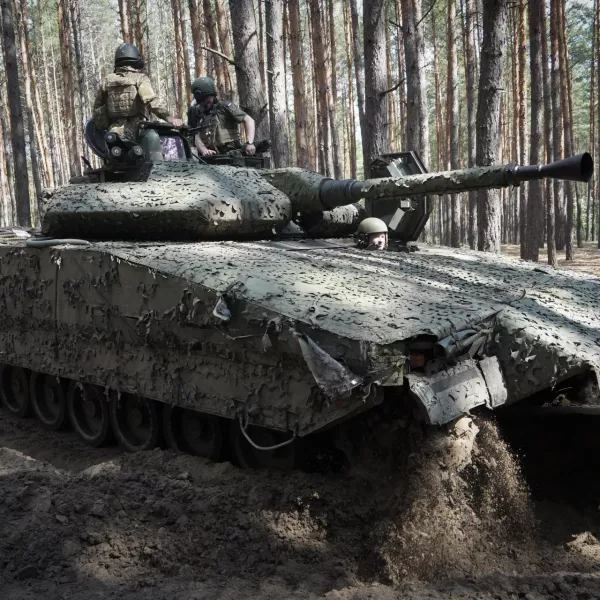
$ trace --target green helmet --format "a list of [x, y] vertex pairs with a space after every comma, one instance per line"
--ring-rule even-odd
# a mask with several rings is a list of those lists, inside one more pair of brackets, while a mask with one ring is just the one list
[[356, 234], [358, 247], [363, 248], [367, 248], [369, 245], [369, 235], [386, 233], [386, 238], [387, 240], [388, 228], [384, 221], [378, 218], [370, 217], [365, 219], [360, 223]]
[[142, 69], [144, 65], [142, 57], [138, 49], [135, 45], [128, 43], [124, 43], [118, 47], [115, 53], [114, 65], [115, 69], [124, 66], [131, 66], [137, 69]]
[[203, 76], [204, 77], [199, 77], [194, 80], [191, 86], [191, 90], [195, 97], [197, 96], [216, 96], [217, 94], [215, 83], [211, 77]]

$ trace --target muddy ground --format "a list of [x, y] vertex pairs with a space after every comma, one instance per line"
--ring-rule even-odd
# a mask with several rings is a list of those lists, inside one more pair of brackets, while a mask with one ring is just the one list
[[379, 432], [377, 438], [401, 440], [385, 457], [372, 447], [352, 470], [341, 474], [245, 472], [226, 462], [216, 464], [162, 450], [134, 455], [122, 455], [116, 448], [90, 449], [69, 432], [48, 433], [33, 419], [17, 420], [0, 412], [0, 598], [8, 600], [93, 600], [97, 599], [160, 600], [325, 598], [329, 600], [478, 598], [483, 599], [600, 599], [600, 457], [595, 420], [563, 417], [550, 421], [499, 414], [499, 423], [476, 419], [473, 425], [479, 428], [470, 466], [450, 459], [445, 437], [424, 436], [423, 431], [397, 423], [395, 430]]
[[[128, 600], [159, 600], [321, 598], [345, 600], [375, 598], [574, 598], [600, 598], [600, 522], [596, 492], [597, 466], [583, 467], [576, 480], [586, 479], [593, 488], [580, 490], [564, 477], [574, 475], [569, 467], [542, 481], [542, 488], [527, 484], [528, 459], [523, 476], [492, 422], [476, 421], [480, 430], [472, 464], [459, 473], [447, 460], [443, 439], [425, 439], [426, 452], [408, 455], [402, 451], [379, 464], [341, 474], [245, 472], [228, 463], [214, 464], [162, 450], [136, 455], [123, 455], [115, 449], [89, 449], [71, 433], [47, 434], [35, 420], [18, 420], [0, 413], [0, 598], [13, 600], [122, 598]], [[580, 466], [582, 457], [571, 457]]]

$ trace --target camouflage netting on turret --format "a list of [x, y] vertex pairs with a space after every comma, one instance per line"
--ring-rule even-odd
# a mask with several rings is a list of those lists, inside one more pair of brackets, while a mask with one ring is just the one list
[[[511, 402], [520, 399], [590, 369], [600, 373], [600, 278], [474, 252], [425, 247], [418, 253], [366, 252], [346, 247], [298, 249], [298, 245], [223, 242], [195, 244], [164, 244], [142, 247], [115, 243], [95, 244], [94, 248], [163, 273], [179, 276], [222, 294], [226, 292], [269, 314], [279, 314], [316, 335], [333, 335], [335, 339], [356, 342], [365, 356], [379, 348], [422, 335], [434, 336], [439, 340], [464, 332], [484, 329], [485, 344], [481, 349], [500, 358]], [[336, 360], [351, 364], [356, 345], [336, 343], [327, 348]]]
[[153, 165], [146, 181], [67, 185], [53, 192], [43, 219], [43, 233], [56, 237], [79, 237], [95, 239], [167, 239], [175, 240], [217, 239], [229, 236], [259, 238], [272, 237], [274, 229], [282, 229], [291, 218], [291, 203], [286, 196], [265, 182], [256, 169], [237, 168], [177, 162], [158, 162]]

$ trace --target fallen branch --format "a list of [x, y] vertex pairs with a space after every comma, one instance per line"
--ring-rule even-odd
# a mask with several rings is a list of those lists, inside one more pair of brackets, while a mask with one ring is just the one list
[[396, 90], [404, 83], [405, 79], [403, 79], [400, 81], [395, 85], [391, 88], [387, 90], [380, 93], [381, 98], [382, 97]]
[[229, 57], [219, 51], [216, 50], [205, 46], [201, 46], [201, 50], [202, 49], [215, 54], [219, 56], [234, 66], [237, 66], [235, 61]]

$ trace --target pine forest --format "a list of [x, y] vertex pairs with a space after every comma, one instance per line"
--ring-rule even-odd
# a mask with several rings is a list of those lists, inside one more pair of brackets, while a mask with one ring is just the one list
[[[234, 101], [256, 120], [256, 138], [271, 138], [272, 166], [302, 166], [336, 178], [363, 178], [372, 159], [384, 152], [416, 150], [430, 172], [480, 165], [545, 163], [585, 151], [600, 157], [600, 0], [215, 0], [0, 0], [2, 37], [0, 71], [0, 226], [39, 226], [44, 189], [66, 184], [71, 177], [81, 174], [87, 163], [99, 164], [83, 140], [83, 127], [92, 113], [96, 91], [103, 76], [112, 71], [115, 48], [123, 41], [139, 47], [155, 90], [173, 114], [186, 119], [193, 79], [204, 74], [214, 78], [220, 98]], [[440, 196], [424, 234], [425, 242], [499, 252], [503, 244], [520, 245], [521, 258], [557, 263], [558, 257], [572, 260], [577, 247], [600, 239], [600, 183], [596, 172], [590, 184], [545, 180], [510, 188]]]

